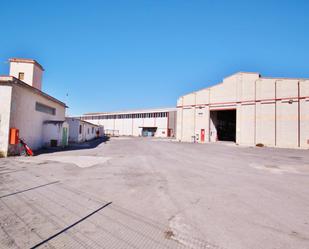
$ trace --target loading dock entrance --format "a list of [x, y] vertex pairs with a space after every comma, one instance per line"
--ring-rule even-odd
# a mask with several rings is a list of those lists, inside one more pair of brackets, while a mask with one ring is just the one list
[[221, 141], [231, 141], [236, 142], [236, 109], [231, 109], [233, 110], [216, 110], [210, 111], [210, 142]]
[[153, 137], [155, 134], [157, 130], [157, 127], [143, 127], [142, 130], [142, 136], [145, 137]]

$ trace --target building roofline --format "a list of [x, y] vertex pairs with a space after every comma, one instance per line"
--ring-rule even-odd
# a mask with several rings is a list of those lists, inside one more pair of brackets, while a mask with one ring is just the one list
[[255, 74], [259, 75], [259, 79], [257, 80], [265, 79], [282, 80], [309, 80], [309, 78], [297, 78], [279, 77], [263, 77], [260, 73], [256, 72], [246, 72], [240, 71], [230, 75], [223, 78], [223, 81], [207, 87], [191, 92], [183, 95], [177, 98], [179, 99], [188, 95], [196, 93], [203, 90], [207, 90], [218, 85], [220, 85], [224, 83], [224, 79], [225, 80], [236, 75], [241, 74]]
[[231, 77], [235, 76], [239, 74], [255, 74], [259, 75], [260, 79], [261, 78], [261, 74], [257, 72], [246, 72], [240, 71], [235, 73], [234, 73], [223, 78], [223, 81], [220, 82], [198, 90], [185, 94], [179, 97], [178, 99], [187, 95], [189, 95], [193, 93], [196, 93], [200, 91], [209, 89], [213, 87], [224, 83], [224, 79], [225, 80]]
[[84, 120], [78, 117], [66, 117], [66, 121], [68, 119], [72, 119], [77, 120], [81, 122], [89, 124], [97, 127], [102, 127], [100, 125], [94, 124], [90, 122]]
[[292, 77], [294, 78], [282, 77], [261, 77], [261, 79], [266, 79], [281, 80], [309, 80], [309, 78], [298, 78]]
[[161, 108], [145, 109], [128, 110], [124, 111], [108, 112], [102, 112], [86, 113], [80, 116], [100, 115], [107, 115], [122, 114], [145, 113], [160, 112], [175, 111], [178, 109], [175, 107], [169, 107], [165, 108]]
[[234, 73], [223, 78], [223, 80], [224, 80], [231, 77], [235, 76], [239, 74], [250, 74], [259, 75], [257, 76], [262, 77], [260, 73], [258, 72], [251, 72], [237, 71], [239, 72]]
[[39, 64], [36, 60], [32, 59], [20, 58], [11, 58], [10, 57], [9, 62], [15, 62], [19, 63], [17, 62], [24, 63], [30, 63], [34, 64], [39, 67], [43, 72], [44, 70], [44, 69], [41, 64]]
[[65, 107], [65, 108], [69, 108], [68, 107], [65, 103], [61, 101], [34, 87], [29, 85], [22, 81], [12, 76], [0, 76], [0, 85], [3, 85], [3, 81], [4, 82], [8, 84], [16, 84], [23, 87], [28, 89], [35, 93], [44, 97], [48, 99]]

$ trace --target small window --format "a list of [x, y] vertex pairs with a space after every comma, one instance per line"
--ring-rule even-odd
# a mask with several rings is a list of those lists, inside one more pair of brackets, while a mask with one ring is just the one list
[[88, 130], [88, 135], [90, 133], [90, 129], [88, 128], [87, 132]]
[[36, 102], [35, 109], [37, 111], [45, 113], [52, 115], [55, 115], [56, 113], [56, 109], [52, 107], [48, 106], [38, 102]]
[[94, 132], [94, 127], [92, 127], [92, 135]]
[[24, 72], [20, 72], [18, 76], [19, 81], [20, 80], [24, 80]]
[[82, 125], [79, 125], [79, 134], [82, 134]]

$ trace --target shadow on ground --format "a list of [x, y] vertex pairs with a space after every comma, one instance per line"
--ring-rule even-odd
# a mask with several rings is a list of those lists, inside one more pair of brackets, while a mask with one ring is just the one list
[[110, 138], [106, 136], [104, 137], [99, 138], [89, 141], [88, 141], [81, 143], [73, 143], [69, 144], [69, 146], [64, 148], [60, 147], [50, 148], [43, 148], [34, 152], [34, 154], [35, 156], [44, 154], [48, 154], [57, 152], [68, 151], [81, 150], [88, 149], [92, 149], [98, 147], [100, 144], [105, 143], [110, 140]]

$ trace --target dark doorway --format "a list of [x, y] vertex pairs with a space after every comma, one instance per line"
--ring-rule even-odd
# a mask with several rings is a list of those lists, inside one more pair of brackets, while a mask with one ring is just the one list
[[221, 141], [232, 141], [236, 142], [236, 110], [220, 110], [216, 111], [211, 111], [211, 116], [210, 114], [212, 128], [211, 133], [216, 133], [216, 140]]
[[142, 130], [142, 136], [145, 137], [153, 137], [155, 134], [157, 130], [157, 127], [143, 127]]

